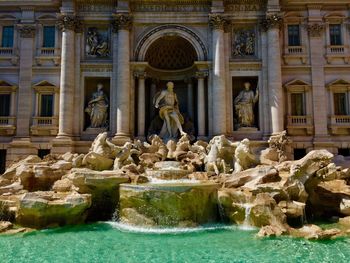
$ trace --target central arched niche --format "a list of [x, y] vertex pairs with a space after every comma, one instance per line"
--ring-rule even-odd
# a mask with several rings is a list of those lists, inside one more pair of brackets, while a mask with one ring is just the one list
[[184, 69], [188, 68], [192, 66], [194, 62], [198, 60], [197, 53], [192, 44], [187, 40], [179, 36], [162, 36], [152, 43], [148, 49], [145, 56], [145, 61], [147, 61], [151, 67], [158, 69], [167, 70], [177, 70]]

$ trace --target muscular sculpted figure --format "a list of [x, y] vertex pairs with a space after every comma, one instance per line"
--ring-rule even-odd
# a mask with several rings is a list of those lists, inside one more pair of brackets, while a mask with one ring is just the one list
[[255, 96], [254, 93], [251, 89], [251, 85], [249, 82], [245, 82], [244, 85], [244, 90], [240, 92], [238, 96], [235, 98], [234, 103], [236, 111], [238, 118], [239, 127], [253, 127], [255, 122], [254, 117], [254, 105], [258, 100], [259, 96], [259, 92], [257, 88], [257, 90]]
[[169, 139], [177, 137], [178, 130], [182, 136], [187, 134], [182, 130], [182, 124], [184, 123], [184, 119], [179, 110], [178, 101], [176, 94], [173, 90], [174, 88], [174, 82], [167, 82], [167, 89], [162, 91], [155, 99], [155, 107], [160, 109], [159, 112], [160, 117], [164, 122], [163, 127], [160, 133], [160, 137], [164, 139]]
[[103, 91], [103, 86], [100, 82], [97, 86], [97, 90], [94, 94], [93, 92], [92, 98], [88, 103], [88, 107], [84, 110], [89, 114], [91, 123], [91, 128], [99, 128], [106, 127], [107, 123], [108, 105], [108, 99], [104, 92]]

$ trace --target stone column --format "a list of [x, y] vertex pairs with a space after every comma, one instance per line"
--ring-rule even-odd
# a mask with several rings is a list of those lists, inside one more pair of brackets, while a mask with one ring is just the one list
[[190, 77], [187, 81], [187, 106], [188, 116], [192, 121], [194, 116], [193, 107], [193, 85], [192, 80]]
[[206, 111], [205, 90], [205, 79], [208, 75], [208, 71], [200, 71], [196, 73], [196, 77], [198, 81], [197, 98], [197, 115], [198, 139], [204, 138], [206, 134]]
[[32, 74], [33, 58], [34, 38], [36, 29], [35, 25], [29, 24], [18, 24], [18, 30], [20, 34], [20, 46], [19, 77], [18, 100], [16, 131], [16, 137], [23, 138], [29, 138], [30, 134], [30, 122], [32, 114]]
[[267, 65], [268, 69], [268, 81], [269, 97], [271, 116], [271, 120], [272, 134], [278, 133], [284, 130], [284, 108], [283, 97], [282, 82], [281, 61], [280, 40], [279, 35], [280, 27], [282, 20], [280, 16], [275, 14], [273, 15], [268, 15], [263, 22], [263, 27], [267, 32], [267, 43], [268, 51], [267, 49], [268, 59]]
[[312, 79], [313, 108], [315, 137], [316, 140], [323, 140], [322, 137], [328, 137], [327, 108], [327, 91], [325, 87], [324, 66], [324, 51], [323, 47], [324, 45], [322, 36], [324, 32], [324, 25], [320, 23], [311, 23], [306, 27], [309, 33], [310, 45], [311, 73]]
[[71, 139], [73, 132], [73, 123], [75, 114], [74, 111], [74, 97], [75, 75], [75, 31], [79, 24], [79, 23], [76, 17], [72, 15], [62, 15], [59, 20], [58, 23], [59, 28], [62, 30], [62, 43], [61, 66], [60, 94], [59, 122], [59, 130], [57, 138], [62, 139]]
[[129, 31], [132, 23], [131, 16], [127, 13], [120, 13], [114, 15], [114, 32], [118, 33], [117, 47], [118, 45], [117, 56], [118, 65], [117, 68], [117, 92], [116, 96], [117, 124], [115, 137], [112, 140], [117, 144], [123, 144], [130, 139], [130, 71], [130, 33]]
[[[35, 154], [37, 154], [37, 150], [30, 141], [30, 131], [31, 119], [33, 111], [32, 71], [33, 61], [34, 39], [36, 28], [35, 24], [28, 24], [25, 23], [17, 25], [18, 31], [20, 35], [19, 66], [19, 84], [17, 96], [16, 134], [9, 146], [7, 152], [6, 163], [9, 163], [19, 159], [17, 158]], [[29, 10], [27, 11], [23, 11], [22, 15], [22, 19], [29, 15], [32, 19], [33, 10]]]
[[137, 121], [138, 125], [137, 129], [138, 131], [138, 135], [139, 139], [144, 140], [145, 138], [145, 109], [146, 111], [145, 102], [145, 83], [146, 73], [144, 72], [135, 72], [135, 77], [138, 78], [138, 103], [137, 101], [138, 113], [137, 117], [138, 119]]
[[225, 63], [224, 40], [224, 28], [226, 21], [221, 15], [215, 14], [211, 14], [209, 17], [209, 22], [212, 29], [212, 49], [213, 71], [212, 92], [213, 100], [212, 106], [213, 108], [211, 117], [213, 121], [213, 135], [226, 134], [226, 101], [225, 78]]
[[[118, 36], [117, 32], [113, 30], [112, 35], [112, 74], [111, 81], [110, 98], [111, 96], [110, 105], [110, 112], [111, 116], [110, 121], [111, 121], [110, 125], [110, 129], [113, 135], [114, 134], [115, 134], [117, 129], [116, 124], [117, 118], [116, 120], [117, 110], [116, 104], [117, 98], [117, 81], [118, 61]], [[112, 26], [114, 27], [114, 22]]]
[[81, 96], [80, 75], [81, 70], [80, 66], [81, 56], [81, 46], [84, 45], [82, 39], [82, 30], [81, 26], [80, 26], [76, 28], [75, 41], [75, 73], [74, 102], [74, 108], [75, 116], [73, 123], [73, 135], [77, 137], [80, 135], [81, 130], [83, 122], [84, 116], [81, 111], [81, 106], [85, 107], [84, 103], [83, 105], [84, 101]]

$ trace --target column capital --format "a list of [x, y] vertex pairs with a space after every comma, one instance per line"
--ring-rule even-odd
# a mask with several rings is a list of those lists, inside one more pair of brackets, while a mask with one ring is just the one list
[[282, 16], [279, 14], [267, 14], [265, 19], [262, 20], [260, 24], [261, 25], [263, 30], [266, 31], [270, 30], [269, 29], [277, 28], [279, 29], [281, 27], [282, 23]]
[[306, 29], [308, 32], [311, 38], [312, 37], [321, 37], [322, 34], [325, 28], [325, 25], [321, 23], [312, 23], [314, 24], [310, 24], [306, 25]]
[[147, 77], [147, 73], [143, 71], [134, 71], [134, 72], [133, 74], [135, 78], [141, 79], [145, 79]]
[[208, 71], [200, 71], [196, 72], [195, 78], [196, 77], [198, 79], [203, 79], [207, 77], [208, 77], [209, 73], [208, 75]]
[[82, 24], [78, 17], [74, 15], [60, 15], [56, 24], [57, 24], [58, 28], [64, 32], [64, 31], [69, 30], [77, 32], [82, 32]]
[[130, 29], [132, 25], [132, 16], [128, 13], [118, 13], [113, 15], [114, 20], [113, 20], [112, 24], [113, 28], [113, 32], [115, 32], [115, 33], [119, 30], [130, 30]]
[[209, 25], [210, 25], [212, 29], [220, 30], [224, 30], [225, 27], [228, 23], [227, 19], [223, 16], [219, 14], [209, 14]]
[[36, 26], [33, 24], [17, 24], [17, 27], [20, 34], [20, 37], [25, 38], [33, 38], [35, 36]]

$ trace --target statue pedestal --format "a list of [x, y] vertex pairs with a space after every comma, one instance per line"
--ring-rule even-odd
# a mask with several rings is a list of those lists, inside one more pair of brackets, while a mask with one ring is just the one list
[[259, 128], [253, 127], [241, 127], [233, 132], [234, 141], [235, 140], [242, 140], [246, 138], [250, 139], [251, 140], [260, 140], [262, 137], [262, 132], [257, 129]]
[[255, 127], [241, 127], [237, 129], [237, 131], [242, 133], [243, 132], [251, 133], [254, 132], [254, 133], [258, 131], [259, 130]]
[[83, 131], [82, 135], [82, 139], [87, 140], [94, 140], [98, 134], [105, 132], [107, 132], [107, 129], [105, 128], [88, 128], [84, 131]]

